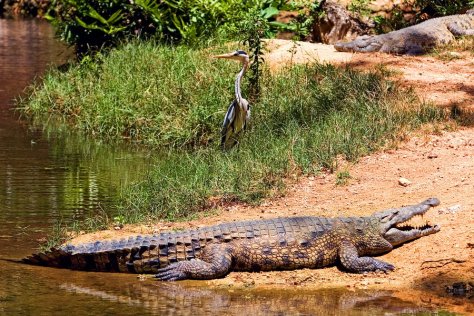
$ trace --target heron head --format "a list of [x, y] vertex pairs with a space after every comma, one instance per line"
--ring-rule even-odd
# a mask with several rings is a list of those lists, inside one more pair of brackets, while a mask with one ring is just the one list
[[236, 51], [230, 53], [213, 56], [215, 58], [220, 58], [231, 59], [241, 61], [243, 62], [246, 61], [248, 62], [249, 58], [248, 54], [244, 51], [240, 50], [236, 50]]

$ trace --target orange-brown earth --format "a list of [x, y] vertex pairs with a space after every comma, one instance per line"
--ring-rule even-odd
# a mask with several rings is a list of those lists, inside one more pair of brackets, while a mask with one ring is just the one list
[[[120, 230], [109, 230], [77, 237], [73, 242], [82, 242], [100, 238], [114, 238], [132, 234], [158, 232], [178, 228], [192, 228], [229, 221], [299, 215], [329, 216], [368, 215], [377, 210], [417, 203], [429, 197], [438, 197], [442, 204], [429, 212], [431, 221], [440, 224], [442, 228], [439, 233], [422, 238], [398, 248], [379, 258], [395, 265], [397, 269], [389, 274], [373, 273], [359, 275], [342, 272], [336, 267], [314, 270], [308, 269], [293, 271], [250, 273], [231, 273], [225, 278], [203, 282], [208, 287], [250, 287], [254, 288], [285, 287], [311, 289], [342, 287], [350, 289], [390, 289], [400, 298], [431, 306], [437, 306], [464, 313], [474, 313], [474, 299], [454, 298], [445, 292], [445, 287], [459, 281], [474, 282], [474, 68], [474, 58], [467, 53], [448, 61], [426, 56], [417, 57], [395, 56], [384, 54], [354, 54], [335, 52], [332, 46], [276, 40], [267, 44], [271, 50], [266, 59], [271, 68], [275, 69], [288, 62], [296, 63], [314, 60], [343, 64], [360, 69], [368, 69], [382, 65], [395, 73], [395, 78], [404, 85], [413, 87], [421, 97], [444, 107], [455, 106], [462, 109], [465, 125], [440, 132], [420, 131], [407, 136], [407, 140], [396, 146], [363, 158], [353, 165], [340, 161], [339, 170], [349, 171], [351, 177], [346, 185], [336, 185], [336, 173], [293, 179], [288, 192], [284, 197], [269, 199], [259, 206], [234, 205], [220, 210], [214, 215], [183, 223], [160, 222], [147, 225], [127, 226]], [[398, 180], [402, 177], [408, 179], [410, 184], [402, 187]]]

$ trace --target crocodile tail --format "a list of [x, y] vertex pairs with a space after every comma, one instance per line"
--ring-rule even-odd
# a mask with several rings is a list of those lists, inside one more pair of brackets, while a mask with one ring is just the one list
[[120, 249], [98, 252], [77, 252], [74, 246], [65, 246], [67, 247], [53, 248], [48, 251], [37, 253], [23, 259], [22, 262], [29, 264], [43, 266], [68, 269], [90, 271], [113, 272], [133, 272], [127, 263], [130, 259], [130, 255], [131, 251], [128, 249]]
[[36, 265], [53, 267], [62, 268], [72, 268], [71, 253], [62, 249], [52, 248], [48, 251], [37, 253], [22, 259], [22, 262], [29, 264]]

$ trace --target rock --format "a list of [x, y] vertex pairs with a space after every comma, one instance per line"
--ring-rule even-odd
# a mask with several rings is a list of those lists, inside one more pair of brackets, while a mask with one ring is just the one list
[[114, 230], [121, 230], [123, 228], [123, 224], [116, 223], [114, 226]]
[[394, 5], [393, 1], [391, 0], [374, 0], [376, 1], [371, 1], [369, 5], [369, 9], [373, 12], [384, 11], [390, 11], [393, 9]]
[[411, 183], [411, 181], [405, 178], [401, 177], [398, 180], [399, 185], [406, 187], [410, 185]]
[[315, 20], [315, 24], [313, 25], [312, 40], [316, 42], [321, 42], [327, 44], [333, 44], [341, 40], [351, 40], [360, 35], [368, 34], [372, 26], [364, 22], [353, 14], [348, 11], [341, 5], [333, 1], [329, 1], [323, 0], [321, 3], [321, 9], [325, 14], [316, 13]]
[[430, 159], [436, 158], [439, 156], [435, 153], [431, 152], [432, 153], [429, 153], [427, 157]]

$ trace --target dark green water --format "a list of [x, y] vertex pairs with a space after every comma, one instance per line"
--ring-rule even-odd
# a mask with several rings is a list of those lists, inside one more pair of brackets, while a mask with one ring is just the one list
[[[44, 237], [57, 221], [69, 222], [76, 218], [82, 220], [105, 210], [113, 212], [114, 201], [121, 187], [126, 185], [147, 168], [147, 154], [88, 142], [80, 137], [45, 133], [31, 128], [17, 119], [11, 109], [11, 99], [20, 94], [26, 85], [43, 73], [50, 62], [61, 63], [67, 56], [66, 49], [54, 40], [51, 28], [47, 24], [34, 21], [0, 20], [0, 258], [18, 259], [34, 252], [40, 238]], [[134, 275], [87, 273], [30, 266], [0, 260], [0, 314], [11, 315], [144, 315], [152, 314], [165, 315], [203, 315], [207, 314], [234, 315], [353, 315], [420, 314], [426, 310], [412, 303], [402, 301], [391, 296], [389, 292], [311, 291], [301, 291], [292, 289], [264, 291], [222, 289], [214, 290], [207, 289], [199, 282], [162, 283], [151, 280], [140, 281]]]

